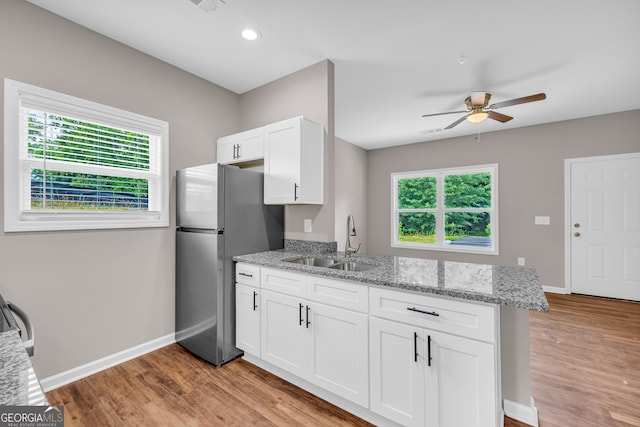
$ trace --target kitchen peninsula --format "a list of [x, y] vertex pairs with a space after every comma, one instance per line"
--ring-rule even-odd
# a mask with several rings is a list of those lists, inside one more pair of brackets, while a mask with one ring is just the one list
[[377, 425], [436, 426], [499, 426], [510, 397], [503, 395], [503, 376], [515, 376], [505, 370], [504, 359], [512, 357], [509, 343], [501, 341], [501, 313], [505, 308], [526, 316], [526, 310], [545, 311], [549, 308], [536, 272], [531, 269], [390, 256], [359, 255], [348, 258], [337, 252], [314, 253], [289, 248], [236, 257], [237, 346], [245, 351], [245, 359]]

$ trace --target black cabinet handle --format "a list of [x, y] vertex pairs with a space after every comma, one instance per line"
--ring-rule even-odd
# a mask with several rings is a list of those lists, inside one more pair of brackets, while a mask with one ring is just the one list
[[301, 302], [299, 305], [299, 325], [302, 325], [304, 321], [302, 311], [303, 305]]
[[417, 342], [418, 336], [417, 332], [414, 332], [414, 362], [417, 362], [418, 360]]
[[235, 160], [237, 158], [236, 154], [237, 144], [234, 144], [233, 147], [233, 159]]
[[240, 159], [241, 156], [240, 151], [240, 144], [237, 144], [237, 159]]
[[439, 315], [440, 314], [434, 311], [430, 312], [418, 309], [414, 307], [407, 307], [407, 310], [410, 311], [416, 312], [429, 315], [438, 317]]
[[248, 277], [251, 278], [254, 276], [251, 274], [246, 273], [242, 272], [237, 273], [242, 276]]
[[258, 307], [256, 303], [257, 294], [258, 293], [254, 291], [253, 294], [253, 311], [256, 311], [257, 307]]
[[307, 304], [306, 309], [306, 328], [308, 329], [311, 323], [309, 319], [309, 314], [310, 308]]
[[298, 198], [297, 191], [299, 187], [297, 183], [294, 183], [294, 201], [299, 199]]
[[431, 366], [432, 357], [431, 356], [431, 337], [429, 334], [428, 339], [428, 352], [427, 356], [428, 366]]

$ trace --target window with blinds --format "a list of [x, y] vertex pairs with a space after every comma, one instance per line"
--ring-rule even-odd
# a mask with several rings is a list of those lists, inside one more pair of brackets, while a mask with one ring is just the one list
[[5, 132], [5, 170], [16, 177], [15, 186], [5, 181], [5, 212], [5, 231], [18, 231], [46, 229], [108, 228], [157, 226], [168, 226], [167, 141], [168, 125], [164, 122], [6, 79], [5, 94], [13, 111], [5, 111], [5, 122], [11, 129]]

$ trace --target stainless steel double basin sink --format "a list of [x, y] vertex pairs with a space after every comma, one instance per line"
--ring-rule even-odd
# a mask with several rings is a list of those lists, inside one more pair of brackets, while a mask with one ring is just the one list
[[303, 257], [287, 260], [287, 262], [310, 266], [322, 267], [337, 270], [356, 272], [366, 271], [376, 267], [375, 265], [367, 264], [355, 261], [350, 261], [338, 260], [329, 258], [315, 257], [309, 256], [311, 257]]

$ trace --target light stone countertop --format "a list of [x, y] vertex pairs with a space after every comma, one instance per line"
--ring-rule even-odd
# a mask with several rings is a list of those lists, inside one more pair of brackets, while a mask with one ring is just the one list
[[[309, 274], [402, 290], [435, 294], [459, 299], [484, 302], [537, 311], [547, 312], [549, 307], [537, 274], [535, 270], [521, 267], [508, 267], [404, 257], [364, 255], [356, 255], [346, 259], [343, 252], [333, 252], [320, 255], [288, 250], [277, 250], [233, 257], [234, 261]], [[285, 261], [306, 256], [312, 256], [358, 262], [377, 266], [367, 271], [355, 272], [336, 270], [324, 267], [308, 266]]]
[[17, 406], [48, 405], [48, 402], [34, 371], [31, 362], [18, 333], [16, 330], [12, 330], [0, 333], [0, 406]]

